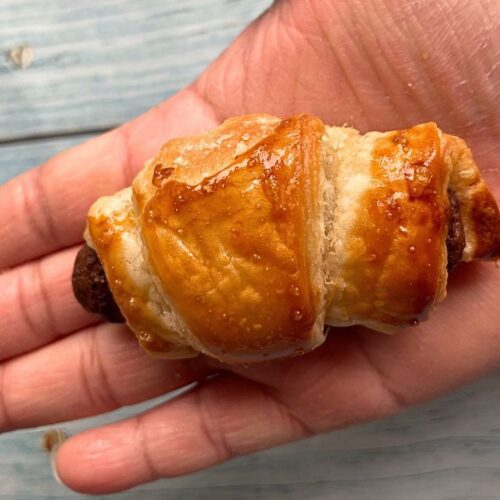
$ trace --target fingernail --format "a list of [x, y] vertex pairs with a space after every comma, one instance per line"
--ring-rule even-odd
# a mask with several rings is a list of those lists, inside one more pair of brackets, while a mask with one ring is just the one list
[[61, 480], [57, 470], [56, 461], [56, 457], [57, 449], [58, 449], [60, 445], [57, 445], [51, 453], [51, 467], [53, 476], [57, 483], [58, 483], [63, 486], [65, 486], [63, 482]]
[[63, 443], [69, 438], [69, 434], [62, 430], [49, 430], [43, 435], [42, 440], [42, 446], [45, 451], [50, 454], [51, 463], [51, 467], [54, 479], [61, 485], [65, 486], [61, 480], [58, 473], [56, 463], [56, 459], [58, 450]]

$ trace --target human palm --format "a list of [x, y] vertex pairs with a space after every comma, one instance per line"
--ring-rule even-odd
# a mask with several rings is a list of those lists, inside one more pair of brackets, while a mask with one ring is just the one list
[[140, 350], [133, 336], [122, 326], [102, 324], [80, 308], [71, 291], [71, 269], [81, 240], [86, 211], [95, 198], [122, 188], [167, 139], [211, 128], [227, 117], [250, 112], [269, 112], [284, 116], [302, 112], [315, 114], [331, 125], [349, 124], [360, 129], [394, 129], [433, 119], [447, 132], [467, 139], [497, 200], [500, 196], [500, 37], [500, 5], [494, 0], [479, 3], [440, 1], [404, 2], [388, 0], [280, 1], [256, 21], [195, 83], [142, 116], [112, 132], [63, 153], [0, 188], [0, 282], [0, 432], [88, 416], [148, 399], [194, 382], [200, 382], [185, 394], [144, 414], [73, 437], [62, 446], [56, 459], [60, 478], [72, 488], [93, 493], [117, 491], [149, 480], [191, 472], [242, 454], [366, 420], [384, 417], [464, 383], [499, 363], [500, 341], [499, 274], [489, 263], [463, 265], [450, 280], [449, 295], [427, 323], [390, 337], [361, 328], [331, 329], [324, 346], [299, 358], [248, 367], [226, 367], [202, 357], [185, 361], [152, 360]]

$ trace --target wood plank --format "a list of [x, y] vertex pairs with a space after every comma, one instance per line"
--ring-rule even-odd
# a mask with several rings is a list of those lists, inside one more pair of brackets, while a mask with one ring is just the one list
[[255, 17], [271, 4], [271, 0], [191, 0], [183, 2], [159, 0], [140, 2], [133, 0], [101, 0], [97, 2], [69, 2], [65, 0], [38, 1], [34, 0], [1, 0], [0, 5], [0, 54], [27, 43], [34, 49], [34, 62], [29, 68], [16, 71], [6, 58], [0, 58], [0, 140], [73, 131], [105, 129], [130, 119], [172, 94], [194, 79], [207, 64]]

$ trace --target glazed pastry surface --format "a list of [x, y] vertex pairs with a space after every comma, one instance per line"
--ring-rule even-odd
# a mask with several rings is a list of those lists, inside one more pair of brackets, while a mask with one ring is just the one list
[[389, 333], [426, 318], [429, 309], [445, 297], [448, 263], [499, 256], [500, 222], [499, 210], [463, 140], [443, 133], [433, 122], [391, 132], [371, 132], [363, 135], [351, 128], [325, 126], [320, 119], [302, 114], [285, 120], [262, 114], [232, 118], [213, 131], [193, 137], [170, 140], [136, 177], [132, 186], [112, 196], [99, 199], [89, 210], [86, 242], [97, 252], [117, 306], [145, 349], [168, 358], [193, 356], [200, 352], [227, 362], [248, 362], [288, 356], [312, 350], [324, 341], [323, 324], [339, 326], [358, 324]]

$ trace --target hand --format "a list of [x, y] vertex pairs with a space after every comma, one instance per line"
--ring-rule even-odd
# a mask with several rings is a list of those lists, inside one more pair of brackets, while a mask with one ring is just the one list
[[431, 321], [392, 337], [359, 328], [332, 329], [324, 346], [300, 358], [247, 368], [219, 366], [203, 357], [193, 360], [169, 362], [151, 359], [140, 350], [133, 336], [122, 326], [96, 323], [96, 318], [84, 312], [73, 297], [70, 278], [88, 207], [99, 196], [123, 188], [166, 139], [214, 127], [226, 117], [251, 112], [268, 112], [283, 115], [306, 112], [319, 115], [325, 122], [337, 125], [347, 123], [358, 128], [389, 130], [429, 120], [437, 121], [442, 129], [467, 139], [496, 197], [500, 200], [500, 38], [500, 6], [496, 0], [478, 3], [441, 0], [406, 2], [391, 0], [282, 1], [251, 25], [195, 83], [131, 123], [62, 154], [0, 187], [0, 278], [0, 432], [92, 415], [136, 403], [197, 381], [198, 385], [183, 395], [144, 414], [75, 436], [62, 445], [57, 457], [58, 474], [69, 487], [83, 492], [102, 493], [117, 491], [158, 478], [188, 473], [240, 455], [352, 424], [389, 415], [469, 381], [498, 363], [500, 355], [500, 275], [493, 265], [481, 263], [462, 266], [451, 279], [448, 299], [433, 313]]

